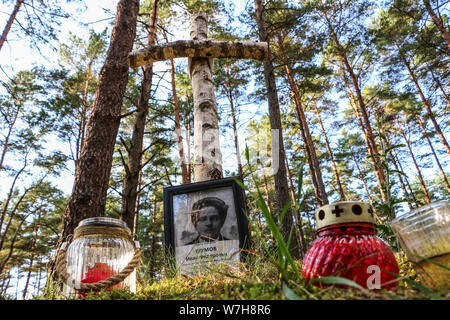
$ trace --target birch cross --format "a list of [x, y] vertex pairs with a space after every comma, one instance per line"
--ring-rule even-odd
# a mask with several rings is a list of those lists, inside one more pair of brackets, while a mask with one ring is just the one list
[[207, 18], [205, 13], [200, 12], [191, 15], [190, 28], [190, 40], [181, 40], [161, 45], [156, 45], [140, 50], [129, 55], [130, 67], [135, 68], [152, 62], [161, 61], [173, 58], [188, 57], [188, 69], [193, 89], [194, 103], [194, 182], [223, 178], [222, 164], [222, 155], [220, 150], [219, 139], [218, 117], [214, 86], [212, 80], [213, 58], [230, 58], [263, 60], [268, 58], [268, 46], [266, 42], [241, 41], [213, 41], [207, 39]]

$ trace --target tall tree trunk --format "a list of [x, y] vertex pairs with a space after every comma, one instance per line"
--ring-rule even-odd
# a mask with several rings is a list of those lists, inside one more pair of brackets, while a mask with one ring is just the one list
[[[278, 202], [278, 208], [279, 212], [290, 200], [289, 190], [286, 176], [285, 157], [285, 152], [283, 142], [283, 137], [280, 110], [277, 93], [274, 70], [272, 63], [272, 58], [269, 46], [268, 58], [263, 62], [268, 98], [269, 113], [270, 119], [270, 124], [272, 131], [272, 156], [273, 160], [272, 164], [277, 167], [274, 173], [275, 185]], [[260, 41], [269, 43], [269, 39], [263, 11], [262, 0], [255, 0], [256, 18]], [[287, 241], [293, 224], [292, 210], [288, 210], [281, 224], [281, 232], [285, 241]], [[295, 236], [291, 244], [291, 253], [295, 259], [299, 257], [299, 245]], [[278, 138], [277, 140], [274, 131], [278, 131]]]
[[238, 134], [236, 116], [232, 87], [229, 83], [229, 77], [232, 77], [231, 76], [227, 71], [227, 79], [225, 82], [225, 86], [227, 90], [227, 97], [230, 104], [232, 118], [232, 122], [234, 138], [235, 150], [238, 169], [239, 177], [240, 175], [243, 179], [243, 172], [241, 159], [240, 152]]
[[410, 142], [405, 133], [400, 122], [399, 122], [397, 118], [397, 124], [399, 128], [400, 132], [406, 143], [411, 157], [413, 161], [415, 167], [418, 174], [419, 180], [423, 191], [427, 200], [427, 203], [431, 203], [431, 200], [427, 189], [420, 169], [413, 152], [411, 147]]
[[425, 96], [420, 86], [417, 78], [412, 69], [410, 64], [407, 60], [403, 55], [400, 55], [401, 60], [402, 60], [406, 67], [412, 80], [414, 83], [418, 93], [427, 111], [431, 121], [432, 122], [436, 132], [444, 145], [448, 154], [450, 155], [450, 147], [442, 132], [440, 127], [435, 118], [433, 111], [431, 110], [431, 106]]
[[297, 116], [304, 134], [304, 142], [307, 149], [307, 153], [310, 158], [311, 173], [315, 178], [317, 185], [319, 197], [317, 200], [319, 206], [323, 205], [328, 204], [328, 200], [322, 176], [320, 167], [317, 156], [316, 151], [310, 132], [309, 128], [303, 108], [298, 90], [292, 74], [292, 69], [287, 63], [285, 66], [286, 72], [290, 86], [290, 89], [293, 94], [294, 98], [294, 102], [296, 107]]
[[[151, 91], [153, 71], [153, 64], [151, 63], [143, 67], [143, 78], [141, 84], [141, 88], [140, 97], [137, 109], [135, 122], [132, 133], [131, 143], [128, 149], [128, 161], [122, 195], [122, 204], [121, 219], [126, 222], [130, 230], [134, 231], [134, 226], [136, 210], [136, 204], [138, 193], [139, 176], [142, 168], [143, 142], [147, 115], [149, 106], [149, 100], [151, 95]], [[154, 0], [150, 21], [148, 33], [148, 46], [155, 45], [156, 39], [157, 13], [158, 9], [158, 0]]]
[[307, 156], [306, 158], [308, 163], [309, 171], [311, 178], [314, 192], [317, 203], [320, 207], [322, 204], [321, 200], [322, 198], [321, 193], [319, 189], [317, 178], [317, 176], [315, 173], [314, 165], [312, 163], [312, 158], [310, 154], [310, 150], [307, 146], [306, 142], [306, 134], [304, 128], [300, 122], [299, 128], [304, 142], [304, 148]]
[[[273, 208], [274, 208], [270, 195], [270, 191], [269, 184], [267, 180], [266, 176], [264, 173], [265, 169], [262, 163], [258, 157], [257, 162], [261, 169], [264, 184], [264, 188], [267, 201], [268, 209], [270, 214], [273, 215]], [[278, 217], [274, 217], [275, 219]]]
[[278, 33], [278, 42], [283, 60], [285, 65], [284, 65], [288, 82], [290, 86], [290, 90], [294, 98], [294, 102], [298, 119], [300, 124], [300, 129], [307, 153], [309, 164], [318, 205], [328, 204], [328, 200], [324, 185], [319, 163], [317, 158], [316, 151], [310, 132], [309, 128], [303, 108], [300, 95], [297, 86], [295, 82], [292, 68], [288, 61], [285, 51], [283, 39], [280, 33]]
[[[39, 295], [41, 285], [42, 273], [42, 267], [39, 267], [38, 276], [37, 280], [36, 280], [34, 288], [34, 295], [37, 296]], [[42, 260], [40, 260], [41, 265], [42, 264]]]
[[326, 143], [327, 149], [333, 169], [336, 180], [338, 192], [340, 196], [340, 201], [345, 201], [346, 199], [344, 191], [341, 183], [339, 174], [330, 145], [322, 120], [320, 113], [316, 105], [315, 104], [314, 108], [319, 121], [320, 126]]
[[325, 11], [321, 11], [326, 21], [334, 42], [337, 46], [340, 57], [345, 68], [350, 77], [354, 90], [356, 94], [357, 100], [364, 124], [365, 130], [367, 137], [369, 155], [373, 157], [374, 169], [379, 186], [380, 191], [383, 202], [387, 202], [387, 197], [383, 187], [385, 180], [385, 175], [380, 163], [380, 159], [376, 155], [378, 154], [378, 150], [370, 121], [367, 111], [367, 108], [363, 98], [361, 89], [356, 75], [348, 60], [347, 54], [342, 46], [334, 29]]
[[288, 157], [286, 157], [286, 169], [289, 182], [290, 186], [290, 192], [292, 201], [294, 204], [295, 206], [296, 202], [296, 198], [295, 189], [296, 189], [294, 186], [292, 173], [290, 169], [289, 164]]
[[8, 34], [14, 21], [19, 10], [24, 1], [25, 0], [17, 0], [14, 8], [13, 11], [10, 16], [4, 29], [0, 38], [0, 52], [1, 50], [3, 45], [6, 40]]
[[63, 228], [58, 246], [72, 234], [80, 221], [86, 218], [104, 215], [108, 185], [112, 164], [112, 160], [117, 133], [120, 125], [122, 101], [128, 79], [128, 55], [131, 51], [136, 32], [136, 21], [139, 8], [139, 0], [121, 0], [118, 5], [115, 23], [112, 31], [111, 40], [104, 65], [100, 73], [97, 91], [87, 125], [86, 137], [78, 167], [76, 173], [74, 187], [63, 217]]
[[[219, 138], [218, 117], [214, 85], [212, 81], [212, 74], [213, 60], [209, 58], [194, 57], [189, 59], [189, 72], [191, 79], [194, 97], [194, 181], [197, 182], [223, 178], [222, 160], [222, 156], [220, 148]], [[190, 34], [191, 40], [203, 40], [207, 38], [207, 16], [203, 13], [199, 13], [191, 15], [191, 29]]]
[[[184, 148], [182, 132], [181, 128], [180, 111], [178, 98], [176, 90], [175, 71], [174, 61], [171, 57], [169, 60], [171, 68], [171, 80], [172, 100], [173, 110], [175, 118], [175, 133], [177, 136], [177, 143], [180, 161], [181, 170], [182, 174], [182, 183], [187, 185], [190, 181], [190, 173], [188, 170], [188, 163], [185, 155]], [[164, 29], [163, 34], [167, 44], [168, 42], [168, 38], [165, 30]]]
[[449, 193], [450, 193], [450, 185], [446, 175], [443, 169], [440, 161], [436, 153], [432, 143], [427, 133], [425, 126], [423, 122], [417, 114], [416, 118], [419, 124], [422, 129], [423, 133], [425, 137], [426, 138], [431, 150], [436, 162], [443, 177], [444, 182]]
[[[229, 101], [231, 110], [232, 119], [232, 123], [235, 149], [237, 165], [238, 169], [238, 173], [242, 180], [244, 179], [243, 169], [241, 159], [237, 126], [236, 114], [232, 88], [229, 81], [231, 76], [228, 72], [230, 71], [226, 69], [227, 73], [227, 79], [225, 82], [225, 86], [227, 90], [227, 97]], [[244, 201], [245, 210], [249, 215], [250, 211], [248, 205], [247, 196], [244, 191], [243, 195]]]
[[434, 24], [435, 24], [441, 35], [446, 42], [449, 49], [450, 49], [450, 34], [448, 30], [446, 28], [443, 22], [431, 7], [430, 2], [429, 0], [423, 0], [424, 5], [432, 20]]
[[74, 163], [75, 161], [75, 172], [76, 172], [81, 154], [81, 152], [85, 139], [86, 130], [87, 114], [89, 108], [88, 99], [89, 89], [89, 85], [91, 77], [92, 69], [92, 65], [93, 61], [91, 60], [88, 64], [86, 77], [85, 80], [82, 99], [82, 107], [80, 115], [80, 122], [78, 130], [78, 134], [76, 142], [76, 149]]
[[186, 157], [187, 164], [188, 178], [189, 178], [188, 183], [191, 183], [191, 174], [192, 170], [191, 157], [191, 130], [190, 119], [187, 119], [185, 126], [186, 131], [185, 132], [185, 136], [187, 148], [187, 152]]
[[[152, 238], [150, 250], [150, 259], [149, 274], [153, 277], [155, 272], [156, 264], [156, 237], [153, 233]], [[152, 223], [153, 227], [156, 223], [157, 207], [157, 199], [155, 194], [154, 199], [153, 206], [152, 219]]]
[[[371, 144], [362, 118], [361, 113], [358, 109], [358, 103], [355, 99], [354, 94], [350, 87], [348, 79], [345, 73], [345, 68], [346, 67], [342, 66], [342, 74], [347, 89], [346, 92], [349, 99], [350, 104], [352, 107], [358, 120], [359, 125], [361, 129], [369, 155], [375, 154], [372, 148], [372, 144]], [[382, 197], [386, 198], [385, 192], [383, 186], [383, 182], [384, 181], [380, 180], [381, 174], [377, 174], [377, 170], [379, 170], [376, 159], [375, 157], [370, 157], [372, 164], [373, 170], [375, 173], [378, 185], [378, 188]], [[384, 178], [384, 173], [382, 170], [381, 172]]]

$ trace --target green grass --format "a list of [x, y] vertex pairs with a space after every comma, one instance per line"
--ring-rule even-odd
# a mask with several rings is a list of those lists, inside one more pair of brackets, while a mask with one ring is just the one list
[[[436, 292], [422, 286], [417, 280], [412, 266], [403, 255], [397, 255], [398, 260], [401, 271], [398, 289], [392, 290], [363, 290], [351, 287], [347, 289], [330, 286], [321, 288], [305, 282], [302, 277], [298, 278], [293, 268], [286, 269], [286, 273], [281, 275], [278, 267], [265, 256], [252, 256], [247, 263], [241, 263], [240, 270], [232, 270], [217, 267], [201, 276], [190, 277], [181, 275], [165, 276], [158, 280], [146, 281], [139, 280], [136, 294], [122, 289], [105, 290], [95, 294], [89, 294], [86, 299], [91, 300], [228, 300], [288, 300], [292, 299], [313, 300], [365, 300], [369, 299], [396, 300], [409, 300], [418, 299], [423, 300], [450, 299], [449, 291]], [[46, 295], [35, 297], [35, 299], [50, 300], [67, 299], [54, 288]], [[301, 269], [301, 261], [295, 261], [296, 267]]]

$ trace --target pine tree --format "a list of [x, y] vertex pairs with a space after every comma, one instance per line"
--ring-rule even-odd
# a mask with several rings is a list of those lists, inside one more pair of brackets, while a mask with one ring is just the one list
[[121, 111], [123, 95], [128, 78], [128, 54], [132, 49], [136, 26], [136, 19], [139, 7], [138, 2], [133, 0], [121, 0], [118, 5], [116, 20], [112, 31], [111, 40], [104, 65], [100, 73], [98, 87], [90, 115], [87, 124], [87, 133], [75, 179], [74, 187], [64, 217], [64, 224], [60, 242], [65, 241], [82, 219], [95, 216], [102, 216], [104, 212], [113, 152], [121, 117]]
[[[283, 136], [283, 131], [281, 123], [280, 109], [278, 99], [273, 64], [269, 45], [269, 57], [264, 62], [264, 72], [266, 83], [271, 129], [278, 131], [278, 140], [274, 135], [272, 138], [273, 166], [276, 162], [277, 169], [274, 174], [278, 206], [279, 213], [290, 201], [289, 189], [287, 179], [285, 163], [285, 154]], [[266, 42], [270, 41], [264, 16], [264, 11], [261, 0], [255, 0], [256, 20], [258, 27], [259, 37], [260, 41]], [[293, 223], [292, 210], [288, 210], [281, 224], [281, 233], [287, 243], [289, 236]], [[294, 257], [298, 257], [299, 251], [295, 236], [291, 245], [291, 252]], [[279, 150], [275, 153], [276, 148]]]

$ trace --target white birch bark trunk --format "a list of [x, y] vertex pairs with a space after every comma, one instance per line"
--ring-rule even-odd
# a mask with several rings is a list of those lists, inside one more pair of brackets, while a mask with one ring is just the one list
[[[222, 161], [222, 156], [220, 148], [219, 137], [218, 118], [214, 86], [212, 80], [212, 58], [194, 57], [189, 59], [188, 67], [193, 89], [194, 103], [194, 181], [197, 182], [223, 178]], [[207, 37], [207, 16], [203, 13], [196, 13], [191, 16], [191, 27], [190, 36], [191, 40], [205, 40]]]

